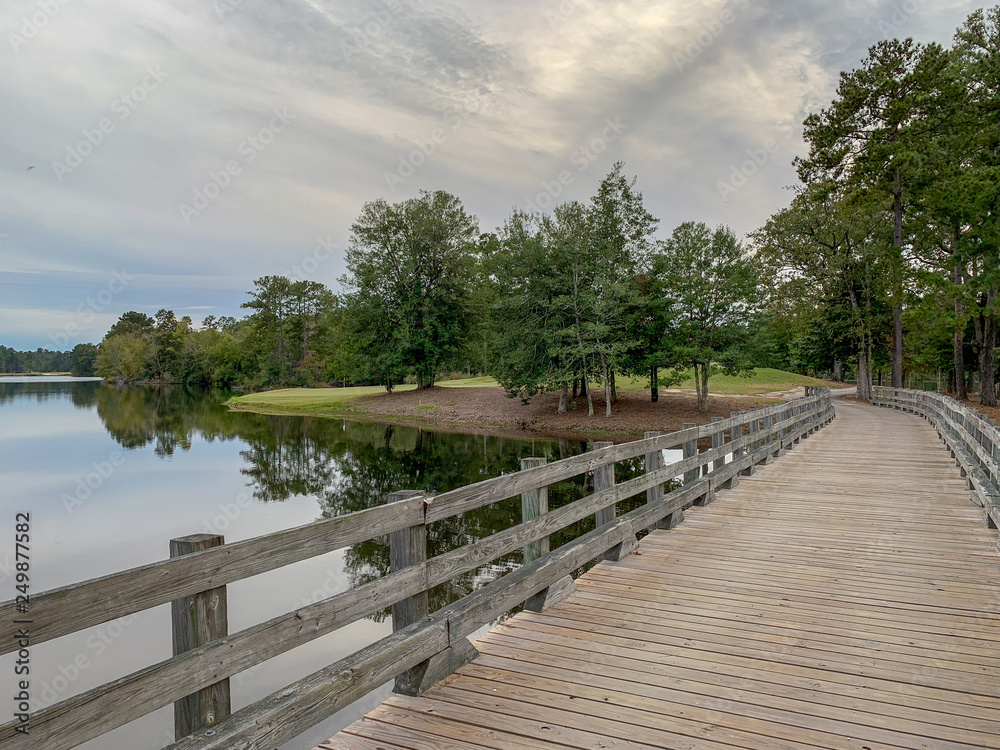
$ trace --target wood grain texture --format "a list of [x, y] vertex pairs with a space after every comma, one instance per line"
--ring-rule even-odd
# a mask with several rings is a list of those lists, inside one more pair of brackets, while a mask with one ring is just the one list
[[[603, 562], [577, 580], [577, 592], [544, 613], [522, 612], [498, 626], [476, 644], [482, 655], [443, 684], [416, 698], [394, 698], [332, 739], [330, 748], [495, 750], [515, 748], [691, 748], [695, 750], [842, 748], [937, 750], [1000, 749], [1000, 571], [995, 532], [986, 529], [951, 456], [929, 423], [908, 412], [840, 402], [832, 425], [815, 433], [809, 424], [782, 430], [750, 455], [734, 457], [714, 479], [759, 462], [780, 448], [796, 447], [707, 506], [691, 510], [679, 528], [650, 532], [636, 553], [617, 563]], [[753, 431], [754, 442], [765, 442], [767, 428]]]
[[[228, 607], [226, 586], [222, 586], [171, 602], [172, 642], [174, 656], [182, 655], [228, 635]], [[225, 678], [175, 702], [174, 707], [174, 738], [182, 738], [202, 728], [211, 726], [228, 718], [231, 712], [230, 681]], [[225, 543], [223, 535], [200, 534], [170, 540], [170, 553], [172, 558], [220, 546]]]

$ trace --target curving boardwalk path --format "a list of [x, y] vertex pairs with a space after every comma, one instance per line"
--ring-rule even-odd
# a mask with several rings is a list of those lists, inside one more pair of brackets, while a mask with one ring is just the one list
[[917, 416], [840, 401], [835, 422], [707, 507], [691, 509], [680, 527], [646, 536], [637, 553], [620, 563], [602, 563], [577, 581], [579, 591], [543, 614], [520, 613], [477, 642], [481, 657], [420, 698], [395, 697], [321, 746], [333, 750], [556, 750], [562, 748], [677, 748], [704, 750], [816, 748], [846, 750], [1000, 748], [1000, 569], [996, 532], [990, 532], [949, 455], [932, 428]]

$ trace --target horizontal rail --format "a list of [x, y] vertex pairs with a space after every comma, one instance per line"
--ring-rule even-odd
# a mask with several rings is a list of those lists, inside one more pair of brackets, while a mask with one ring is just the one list
[[[17, 733], [13, 722], [0, 727], [0, 745], [21, 750], [76, 746], [285, 652], [430, 589], [565, 528], [618, 503], [693, 472], [698, 479], [530, 563], [440, 612], [254, 705], [259, 718], [242, 729], [246, 708], [212, 730], [232, 744], [221, 744], [204, 734], [197, 747], [262, 747], [300, 733], [339, 707], [439, 652], [497, 614], [508, 610], [620, 543], [633, 534], [725, 486], [735, 476], [793, 444], [833, 418], [829, 391], [820, 391], [807, 398], [757, 410], [711, 424], [604, 449], [487, 481], [428, 499], [420, 496], [365, 511], [188, 555], [41, 594], [33, 600], [32, 613], [40, 633], [35, 643], [338, 549], [461, 513], [619, 461], [714, 436], [714, 447], [589, 496], [465, 546], [393, 572], [377, 580], [211, 642], [47, 708], [32, 716], [30, 736]], [[271, 715], [286, 717], [272, 728]]]
[[[32, 641], [35, 645], [213, 588], [270, 571], [378, 537], [424, 521], [424, 503], [422, 499], [381, 506], [151, 564], [31, 596]], [[0, 621], [11, 622], [18, 618], [15, 600], [0, 603]], [[0, 641], [0, 654], [12, 652], [18, 647], [12, 638]]]
[[562, 578], [667, 514], [707, 491], [709, 480], [703, 480], [669, 494], [655, 507], [644, 506], [584, 535], [430, 616], [427, 621], [414, 624], [275, 693], [261, 701], [233, 714], [227, 722], [212, 729], [210, 735], [202, 731], [169, 746], [166, 750], [268, 750], [290, 740], [390, 679], [397, 670], [409, 668], [433, 656]]

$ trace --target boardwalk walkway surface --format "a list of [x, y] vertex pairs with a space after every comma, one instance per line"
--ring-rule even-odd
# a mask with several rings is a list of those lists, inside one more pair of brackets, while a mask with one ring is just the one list
[[524, 611], [493, 630], [476, 644], [482, 656], [418, 699], [397, 696], [320, 747], [335, 750], [556, 750], [560, 748], [679, 748], [703, 750], [817, 748], [850, 750], [1000, 748], [1000, 569], [995, 531], [988, 530], [953, 462], [929, 423], [916, 416], [840, 401], [836, 421], [705, 508], [692, 508], [681, 526], [645, 537], [637, 553], [618, 563], [603, 562], [577, 581], [578, 592], [541, 615]]

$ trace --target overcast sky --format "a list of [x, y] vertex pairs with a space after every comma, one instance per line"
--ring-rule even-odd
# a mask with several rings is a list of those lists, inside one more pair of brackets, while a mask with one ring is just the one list
[[19, 348], [68, 348], [81, 341], [97, 341], [122, 311], [173, 308], [180, 316], [237, 315], [254, 278], [268, 274], [300, 275], [337, 287], [350, 225], [366, 200], [403, 200], [426, 188], [456, 193], [489, 232], [515, 208], [547, 207], [553, 199], [588, 199], [616, 160], [624, 160], [666, 233], [685, 219], [728, 224], [740, 233], [751, 232], [787, 201], [805, 114], [832, 99], [839, 71], [856, 65], [869, 45], [886, 36], [908, 36], [947, 43], [968, 12], [992, 3], [944, 0], [466, 0], [3, 0], [0, 17], [0, 343]]

